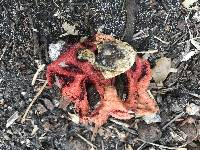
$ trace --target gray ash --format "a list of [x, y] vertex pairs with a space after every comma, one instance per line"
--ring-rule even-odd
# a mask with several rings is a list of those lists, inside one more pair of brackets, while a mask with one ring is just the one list
[[107, 34], [111, 34], [119, 36], [123, 36], [122, 35], [124, 31], [126, 20], [126, 12], [124, 9], [124, 0], [91, 0], [90, 6], [91, 16], [91, 25], [93, 25], [93, 28], [98, 29], [102, 29], [102, 33], [103, 32]]

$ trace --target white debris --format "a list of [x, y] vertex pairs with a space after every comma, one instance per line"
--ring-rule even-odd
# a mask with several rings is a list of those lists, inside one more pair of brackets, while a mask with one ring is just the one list
[[52, 61], [56, 60], [61, 53], [62, 48], [65, 43], [64, 41], [59, 41], [55, 44], [50, 44], [49, 47], [49, 57], [50, 57]]
[[199, 10], [199, 6], [197, 5], [198, 1], [199, 0], [184, 0], [182, 4], [186, 9], [191, 10]]
[[193, 39], [190, 40], [194, 47], [199, 51], [200, 51], [200, 42], [197, 41]]
[[161, 122], [161, 119], [160, 115], [156, 114], [153, 114], [149, 115], [143, 116], [143, 120], [148, 124], [159, 122]]
[[39, 129], [37, 125], [34, 125], [31, 135], [34, 135], [38, 130]]
[[73, 122], [76, 124], [79, 124], [80, 119], [79, 118], [76, 114], [73, 114], [68, 112], [68, 114], [70, 117], [70, 118], [72, 121]]
[[17, 110], [7, 121], [6, 126], [7, 129], [9, 127], [18, 119], [19, 115]]
[[39, 32], [36, 28], [32, 28], [33, 32]]
[[182, 61], [180, 62], [187, 61], [193, 56], [198, 53], [196, 52], [198, 51], [191, 51], [187, 53], [183, 52], [185, 53], [182, 53], [182, 57], [184, 57], [180, 60]]
[[191, 43], [196, 49], [189, 52], [186, 52], [182, 53], [182, 57], [183, 57], [181, 61], [181, 62], [186, 61], [187, 61], [193, 56], [196, 54], [198, 54], [200, 50], [200, 42], [197, 41], [193, 39], [190, 40]]
[[23, 91], [22, 93], [21, 91], [21, 95], [25, 96], [26, 94], [27, 93]]
[[190, 103], [186, 108], [186, 112], [190, 115], [194, 115], [198, 113], [200, 110], [200, 106], [197, 105], [193, 103]]
[[198, 11], [194, 14], [193, 19], [199, 23], [200, 21], [200, 11]]
[[[67, 22], [65, 22], [62, 24], [62, 28], [67, 32], [63, 35], [78, 35], [78, 30], [76, 30], [76, 26], [75, 25], [71, 25]], [[61, 34], [61, 36], [62, 36], [62, 35]]]
[[103, 25], [99, 27], [98, 26], [97, 32], [102, 33], [104, 28], [106, 27]]

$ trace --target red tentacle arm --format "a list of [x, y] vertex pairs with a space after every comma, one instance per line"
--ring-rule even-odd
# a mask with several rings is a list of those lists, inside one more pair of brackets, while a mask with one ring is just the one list
[[[120, 119], [129, 119], [134, 116], [129, 112], [133, 112], [137, 115], [145, 115], [157, 112], [158, 110], [155, 100], [150, 97], [147, 92], [148, 86], [150, 82], [151, 78], [151, 72], [149, 63], [141, 58], [136, 57], [134, 68], [132, 68], [125, 72], [127, 76], [128, 82], [127, 89], [128, 87], [128, 96], [125, 101], [121, 100], [117, 94], [116, 88], [113, 85], [113, 81], [115, 81], [115, 77], [110, 79], [105, 79], [100, 71], [93, 64], [86, 60], [80, 60], [76, 57], [80, 51], [86, 49], [96, 53], [97, 49], [97, 45], [99, 42], [110, 41], [116, 40], [111, 36], [103, 36], [98, 34], [95, 38], [86, 40], [82, 43], [75, 44], [75, 45], [68, 49], [55, 61], [48, 65], [47, 70], [46, 76], [50, 87], [55, 83], [60, 87], [61, 93], [63, 97], [67, 97], [66, 100], [75, 104], [75, 107], [78, 114], [82, 123], [86, 123], [88, 122], [95, 123], [96, 126], [99, 127], [105, 123], [110, 116]], [[88, 82], [93, 84], [97, 91], [100, 96], [99, 105], [92, 111], [88, 99], [88, 94], [86, 90], [86, 85]]]

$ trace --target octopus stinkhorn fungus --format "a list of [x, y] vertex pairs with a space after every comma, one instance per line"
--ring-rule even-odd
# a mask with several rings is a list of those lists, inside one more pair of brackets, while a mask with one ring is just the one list
[[[97, 34], [92, 38], [90, 38], [81, 43], [77, 43], [67, 50], [55, 61], [48, 65], [46, 76], [48, 81], [48, 85], [51, 86], [55, 83], [59, 86], [62, 96], [67, 97], [67, 100], [75, 104], [76, 111], [78, 112], [81, 122], [86, 123], [94, 123], [98, 127], [104, 124], [110, 116], [120, 119], [129, 119], [135, 116], [135, 115], [140, 116], [156, 113], [158, 110], [155, 100], [150, 97], [147, 92], [147, 89], [151, 79], [151, 73], [150, 66], [147, 60], [144, 60], [136, 55], [135, 51], [131, 51], [132, 48], [126, 43], [115, 39], [111, 35]], [[114, 85], [115, 80], [115, 76], [120, 74], [124, 73], [127, 77], [128, 82], [127, 87], [128, 95], [125, 100], [121, 100], [117, 93], [116, 89]], [[93, 111], [91, 108], [86, 89], [86, 83], [92, 83], [96, 89], [100, 97], [100, 101]], [[119, 63], [120, 58], [123, 63], [129, 66], [122, 69], [116, 65]], [[128, 62], [127, 60], [122, 61], [128, 50], [131, 54], [128, 59], [132, 59]], [[116, 52], [119, 55], [114, 56]]]

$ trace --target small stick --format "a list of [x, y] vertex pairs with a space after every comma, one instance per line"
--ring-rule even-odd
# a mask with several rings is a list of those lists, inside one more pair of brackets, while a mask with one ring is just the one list
[[36, 72], [33, 77], [31, 85], [33, 86], [34, 85], [39, 74], [44, 68], [45, 66], [45, 64], [42, 64], [41, 66], [40, 64]]
[[94, 148], [98, 148], [97, 147], [85, 138], [79, 134], [77, 133], [75, 134], [87, 143], [87, 144]]
[[140, 139], [135, 139], [138, 141], [142, 141], [140, 142], [146, 143], [151, 145], [156, 146], [163, 149], [163, 148], [166, 149], [175, 150], [179, 148], [182, 148], [186, 146], [186, 144], [176, 147], [170, 147], [158, 144], [152, 143], [153, 142], [148, 142], [144, 140]]
[[154, 38], [165, 44], [169, 44], [170, 42], [165, 41], [156, 36], [154, 36]]
[[187, 93], [190, 95], [200, 99], [200, 95], [199, 95], [195, 93]]
[[127, 128], [131, 127], [130, 126], [130, 125], [122, 122], [114, 119], [112, 118], [108, 119], [112, 122], [117, 124], [118, 125], [123, 126]]
[[164, 126], [162, 127], [163, 131], [165, 129], [172, 123], [186, 113], [184, 112], [183, 112], [178, 115]]
[[44, 89], [46, 86], [48, 82], [46, 81], [48, 80], [46, 80], [39, 91], [38, 92], [33, 99], [27, 108], [21, 120], [21, 123], [24, 123], [26, 119], [26, 117], [29, 111], [33, 104], [41, 94]]
[[95, 126], [92, 132], [93, 132], [91, 139], [91, 141], [94, 141], [98, 131], [99, 128], [96, 124]]
[[148, 53], [146, 54], [157, 53], [159, 51], [157, 50], [148, 50], [150, 51], [146, 51], [136, 52], [138, 53], [142, 53], [143, 54]]

